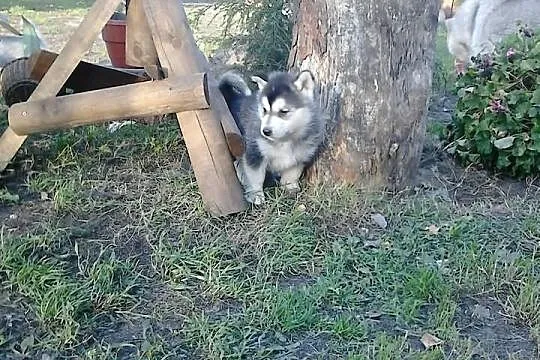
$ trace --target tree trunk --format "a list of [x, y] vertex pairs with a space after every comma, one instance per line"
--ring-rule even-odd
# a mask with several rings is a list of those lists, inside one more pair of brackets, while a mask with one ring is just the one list
[[398, 190], [408, 185], [418, 169], [423, 144], [428, 100], [431, 92], [432, 68], [440, 0], [300, 0], [293, 35], [293, 42], [288, 65], [294, 70], [309, 69], [314, 73], [320, 86], [320, 102], [329, 119], [328, 124], [329, 136], [326, 149], [308, 172], [308, 179], [313, 182], [331, 182], [356, 184], [367, 190], [388, 189]]

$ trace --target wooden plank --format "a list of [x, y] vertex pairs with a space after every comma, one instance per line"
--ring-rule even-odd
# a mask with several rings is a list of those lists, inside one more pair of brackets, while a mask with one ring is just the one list
[[[121, 69], [103, 66], [84, 61], [80, 61], [73, 72], [63, 85], [63, 88], [68, 88], [77, 93], [131, 84], [150, 80], [148, 76], [143, 76], [143, 74], [138, 74]], [[46, 50], [42, 50], [34, 53], [29, 60], [28, 67], [29, 77], [33, 80], [40, 82], [59, 54]]]
[[132, 66], [139, 66], [143, 67], [157, 65], [159, 64], [158, 55], [155, 46], [153, 42], [152, 35], [145, 16], [143, 4], [143, 0], [134, 0], [130, 2], [127, 15], [126, 40], [126, 63]]
[[77, 94], [31, 101], [15, 104], [10, 107], [8, 114], [10, 128], [19, 135], [28, 135], [58, 129], [71, 128], [84, 125], [104, 123], [104, 122], [141, 116], [155, 116], [192, 110], [209, 109], [207, 89], [206, 73], [171, 77], [166, 79], [97, 90]]
[[168, 77], [164, 75], [163, 70], [160, 66], [156, 65], [145, 65], [144, 68], [147, 74], [154, 80], [159, 80]]
[[[207, 208], [212, 214], [221, 216], [239, 212], [248, 208], [243, 196], [243, 191], [236, 175], [232, 160], [220, 121], [220, 112], [229, 113], [228, 109], [224, 110], [215, 105], [214, 98], [211, 98], [212, 105], [211, 109], [177, 114], [180, 127], [190, 156], [191, 162], [203, 200]], [[196, 45], [184, 11], [182, 2], [177, 0], [162, 0], [158, 1], [144, 1], [145, 11], [161, 65], [167, 69], [169, 76], [186, 74], [204, 71], [208, 68], [208, 63]], [[209, 78], [209, 93], [213, 93], [212, 85]]]
[[11, 161], [22, 145], [26, 139], [26, 136], [20, 136], [15, 133], [12, 129], [8, 127], [3, 133], [0, 139], [0, 171], [4, 171], [7, 166]]
[[[32, 94], [29, 100], [37, 100], [42, 99], [56, 95], [60, 90], [83, 56], [85, 51], [88, 50], [103, 28], [119, 4], [121, 0], [96, 0], [88, 13], [56, 59], [37, 87]], [[26, 136], [19, 136], [9, 127], [0, 138], [0, 171], [3, 171], [16, 154], [26, 139]]]
[[[165, 49], [173, 51], [174, 56], [181, 56], [181, 61], [176, 64], [176, 72], [180, 71], [182, 74], [193, 72], [204, 72], [208, 73], [208, 78], [210, 93], [216, 96], [212, 100], [212, 107], [216, 109], [220, 121], [225, 134], [229, 150], [233, 156], [238, 157], [244, 152], [244, 144], [242, 136], [220, 92], [211, 90], [213, 87], [217, 87], [217, 83], [211, 71], [209, 62], [204, 55], [198, 48], [184, 11], [182, 1], [168, 1], [163, 4], [163, 8], [171, 11], [171, 15], [165, 16], [164, 11], [160, 14], [161, 18], [149, 17], [149, 22], [162, 23], [160, 28], [167, 29], [176, 27], [176, 33], [181, 37], [176, 37], [164, 30], [162, 36], [171, 36], [167, 41], [161, 44]], [[171, 71], [166, 64], [174, 59], [163, 60], [163, 52], [158, 50], [161, 65]], [[144, 0], [146, 6], [153, 1], [150, 0]], [[156, 43], [156, 39], [154, 35], [154, 41], [156, 48], [161, 45]], [[175, 9], [180, 5], [180, 13]], [[184, 22], [178, 23], [172, 22], [181, 20]], [[175, 49], [181, 49], [176, 54]]]
[[[134, 0], [129, 3], [127, 16], [126, 37], [126, 62], [131, 65], [143, 67], [146, 72], [152, 80], [160, 80], [164, 78], [159, 63], [157, 52], [154, 45], [152, 35], [145, 16], [143, 0]], [[148, 123], [153, 123], [162, 120], [164, 116], [160, 115], [158, 116], [151, 116], [143, 118], [139, 118], [138, 121]]]

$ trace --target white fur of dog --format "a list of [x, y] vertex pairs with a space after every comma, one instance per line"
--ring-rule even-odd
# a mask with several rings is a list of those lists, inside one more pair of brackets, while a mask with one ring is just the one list
[[506, 36], [517, 30], [518, 22], [533, 28], [540, 26], [540, 0], [466, 0], [457, 10], [454, 17], [444, 20], [447, 31], [447, 44], [449, 52], [454, 56], [457, 62], [469, 63], [472, 56], [476, 56], [480, 54], [493, 51], [496, 44]]

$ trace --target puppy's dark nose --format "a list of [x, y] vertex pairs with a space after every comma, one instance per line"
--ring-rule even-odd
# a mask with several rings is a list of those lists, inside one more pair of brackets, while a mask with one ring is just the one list
[[270, 136], [272, 135], [272, 130], [269, 128], [263, 128], [263, 131], [262, 131], [264, 135], [269, 137]]

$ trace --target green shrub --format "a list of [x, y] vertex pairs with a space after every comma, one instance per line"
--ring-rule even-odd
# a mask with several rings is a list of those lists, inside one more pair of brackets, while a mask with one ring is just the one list
[[[292, 40], [292, 21], [291, 12], [288, 8], [288, 2], [284, 0], [218, 0], [214, 6], [224, 14], [226, 25], [223, 36], [234, 46], [245, 46], [245, 61], [244, 66], [254, 72], [265, 73], [269, 71], [286, 69], [288, 56]], [[241, 35], [234, 36], [227, 30], [232, 26], [237, 27]]]
[[434, 93], [440, 95], [450, 92], [455, 82], [454, 60], [448, 49], [446, 41], [447, 33], [444, 27], [440, 26], [437, 32], [435, 52], [435, 57], [433, 67], [432, 88]]
[[540, 86], [540, 35], [522, 26], [517, 32], [510, 35], [501, 42], [492, 54], [487, 54], [473, 60], [473, 64], [464, 75], [459, 77], [456, 84], [458, 99], [450, 131], [450, 139], [449, 152], [454, 154], [461, 163], [477, 165], [488, 170], [521, 178], [537, 173], [540, 168]]

